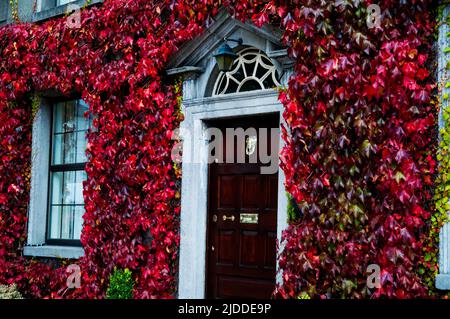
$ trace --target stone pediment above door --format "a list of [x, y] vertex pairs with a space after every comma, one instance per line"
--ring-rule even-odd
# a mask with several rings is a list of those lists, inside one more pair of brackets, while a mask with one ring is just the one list
[[287, 49], [283, 47], [281, 43], [282, 31], [275, 27], [268, 25], [264, 25], [261, 29], [250, 23], [243, 23], [233, 18], [224, 10], [216, 16], [214, 20], [204, 33], [196, 38], [184, 44], [171, 60], [168, 65], [167, 70], [167, 75], [177, 77], [181, 76], [185, 81], [183, 92], [185, 100], [207, 97], [212, 95], [214, 83], [220, 73], [216, 65], [215, 59], [213, 55], [224, 42], [224, 38], [243, 39], [243, 45], [239, 47], [236, 43], [228, 42], [236, 53], [247, 48], [251, 48], [259, 50], [270, 59], [280, 75], [280, 81], [282, 85], [286, 84], [288, 76], [291, 72], [292, 68], [292, 61], [287, 55]]

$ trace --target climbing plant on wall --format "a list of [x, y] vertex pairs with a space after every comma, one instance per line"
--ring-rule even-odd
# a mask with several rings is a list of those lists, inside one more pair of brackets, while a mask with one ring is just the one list
[[[176, 296], [179, 237], [179, 169], [171, 159], [172, 133], [182, 121], [179, 110], [180, 89], [165, 77], [164, 66], [181, 44], [202, 33], [223, 6], [233, 17], [260, 26], [270, 23], [283, 29], [282, 41], [295, 63], [295, 72], [286, 91], [280, 93], [286, 125], [282, 130], [286, 145], [281, 154], [281, 164], [286, 176], [286, 188], [301, 211], [283, 234], [284, 247], [279, 259], [283, 282], [276, 291], [278, 297], [426, 297], [428, 290], [419, 266], [425, 264], [423, 249], [431, 221], [433, 188], [436, 109], [431, 96], [436, 86], [429, 67], [434, 28], [430, 1], [379, 1], [379, 24], [369, 25], [366, 18], [371, 1], [257, 0], [193, 1], [106, 0], [103, 5], [82, 10], [80, 28], [69, 28], [64, 17], [37, 24], [15, 24], [0, 28], [0, 122], [5, 124], [0, 127], [0, 284], [16, 282], [23, 295], [33, 297], [104, 297], [113, 269], [129, 269], [133, 276], [135, 298], [167, 298]], [[31, 107], [34, 93], [52, 89], [64, 95], [76, 93], [86, 101], [95, 117], [93, 130], [88, 137], [87, 181], [84, 185], [85, 212], [82, 239], [85, 255], [79, 261], [82, 271], [82, 289], [72, 290], [65, 288], [65, 267], [24, 259], [20, 254], [26, 238], [27, 205], [29, 198], [29, 168], [31, 157]], [[381, 267], [381, 288], [368, 290], [366, 286], [367, 268], [372, 263]]]
[[[448, 71], [450, 67], [447, 56], [450, 51], [450, 47], [446, 47], [440, 54], [439, 59], [443, 60], [444, 64], [443, 69], [437, 69], [437, 76], [439, 77], [438, 90], [435, 103], [439, 107], [442, 125], [439, 131], [439, 146], [437, 149], [437, 156], [438, 164], [435, 192], [435, 211], [432, 213], [428, 239], [423, 249], [424, 257], [424, 263], [419, 272], [424, 274], [424, 281], [429, 289], [430, 293], [435, 292], [435, 278], [439, 271], [439, 236], [440, 230], [445, 223], [449, 221], [447, 213], [450, 209], [449, 199], [450, 201], [450, 175], [447, 173], [450, 172], [450, 116], [448, 104], [449, 97], [447, 90], [450, 86]], [[438, 8], [438, 23], [436, 26], [437, 31], [450, 23], [450, 16], [444, 13], [446, 5], [444, 4]], [[444, 36], [449, 37], [449, 33]]]
[[[423, 233], [430, 217], [430, 201], [432, 194], [432, 179], [435, 168], [433, 156], [435, 113], [430, 98], [434, 85], [427, 68], [433, 31], [429, 8], [426, 3], [391, 6], [384, 1], [380, 28], [368, 28], [363, 20], [355, 19], [355, 15], [365, 16], [365, 5], [353, 7], [346, 4], [324, 14], [310, 15], [310, 24], [300, 29], [300, 39], [292, 40], [295, 54], [299, 60], [296, 77], [290, 80], [289, 95], [279, 96], [286, 106], [285, 117], [290, 128], [286, 138], [288, 142], [282, 154], [282, 165], [286, 174], [286, 187], [302, 206], [303, 218], [292, 225], [284, 235], [286, 245], [280, 261], [285, 283], [278, 291], [285, 297], [298, 295], [298, 291], [306, 291], [310, 296], [335, 297], [381, 297], [409, 297], [426, 295], [426, 289], [418, 272], [418, 264], [423, 258], [422, 249]], [[381, 267], [381, 288], [370, 290], [366, 286], [367, 268], [371, 263]]]

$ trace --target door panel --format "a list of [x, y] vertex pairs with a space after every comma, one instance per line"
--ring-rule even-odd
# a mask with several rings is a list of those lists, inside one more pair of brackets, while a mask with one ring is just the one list
[[[266, 165], [261, 163], [258, 158], [258, 163], [213, 163], [209, 165], [209, 179], [207, 275], [207, 289], [206, 293], [208, 298], [270, 298], [275, 288], [276, 243], [278, 188], [278, 174], [268, 175], [261, 175], [261, 166]], [[279, 126], [279, 115], [254, 118], [242, 118], [210, 123], [211, 126], [219, 128], [225, 133], [226, 129], [240, 127], [245, 129], [249, 127], [260, 128], [270, 128]], [[245, 152], [245, 145], [240, 145], [241, 149], [237, 149], [239, 144], [235, 143], [233, 152]], [[223, 148], [217, 152], [219, 154], [226, 151], [224, 138]]]
[[234, 252], [233, 248], [234, 242], [234, 230], [220, 229], [219, 234], [217, 242], [218, 262], [222, 265], [234, 265]]
[[264, 268], [267, 269], [275, 269], [276, 263], [276, 232], [267, 232], [265, 236], [265, 241], [264, 262]]
[[240, 261], [239, 266], [242, 267], [253, 268], [257, 268], [258, 264], [258, 241], [259, 237], [258, 231], [242, 230], [241, 234], [239, 242], [240, 242]]
[[219, 190], [218, 195], [219, 193], [218, 200], [218, 209], [227, 209], [234, 208], [236, 204], [236, 192], [235, 188], [237, 176], [223, 175], [218, 177], [219, 179], [218, 184]]
[[258, 175], [244, 175], [242, 183], [243, 188], [242, 191], [242, 210], [246, 210], [257, 209], [259, 205], [259, 198], [255, 194], [260, 194], [260, 180]]
[[266, 299], [270, 296], [273, 291], [274, 285], [272, 281], [257, 280], [253, 280], [252, 278], [225, 276], [219, 275], [217, 281], [218, 293], [217, 298], [249, 298]]

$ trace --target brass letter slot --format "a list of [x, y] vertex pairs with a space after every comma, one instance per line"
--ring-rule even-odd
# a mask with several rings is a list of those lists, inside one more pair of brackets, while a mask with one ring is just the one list
[[250, 213], [252, 214], [246, 213], [241, 213], [240, 216], [240, 223], [249, 224], [257, 224], [258, 222], [258, 214], [256, 213]]

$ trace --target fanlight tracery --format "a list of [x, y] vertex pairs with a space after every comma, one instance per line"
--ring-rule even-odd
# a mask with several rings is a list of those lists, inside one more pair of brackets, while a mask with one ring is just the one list
[[239, 52], [230, 72], [220, 72], [213, 89], [213, 96], [257, 90], [269, 89], [281, 86], [278, 79], [278, 72], [270, 59], [260, 50], [253, 48], [246, 48]]

